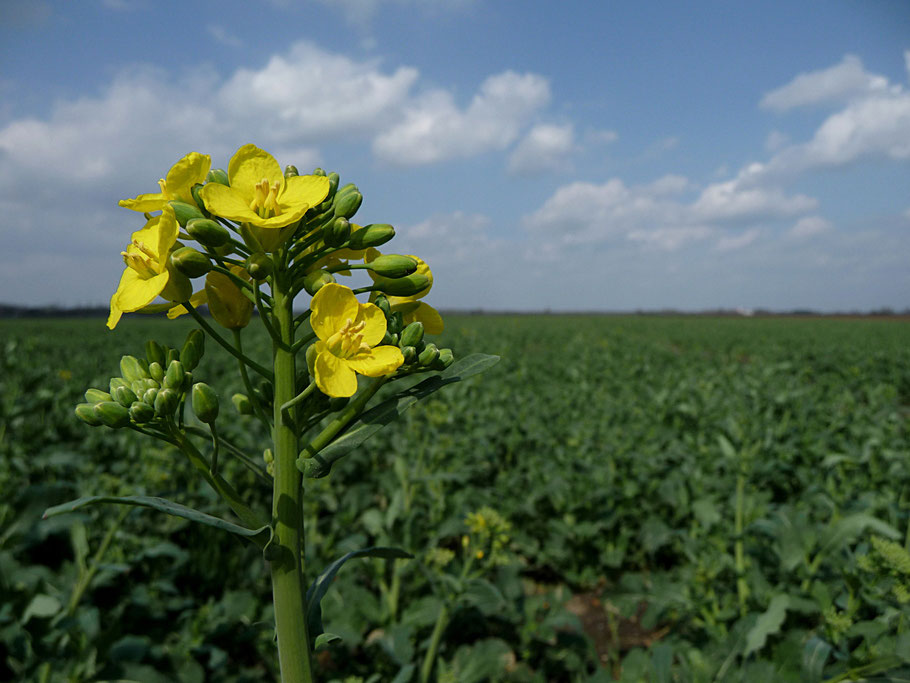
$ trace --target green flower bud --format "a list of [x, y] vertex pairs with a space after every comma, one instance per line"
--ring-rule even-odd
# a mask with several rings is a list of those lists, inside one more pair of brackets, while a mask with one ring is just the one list
[[213, 248], [221, 247], [229, 242], [231, 238], [229, 231], [215, 220], [203, 218], [196, 218], [187, 222], [186, 229], [188, 234], [202, 245]]
[[131, 382], [137, 379], [149, 377], [146, 363], [141, 363], [135, 356], [126, 355], [121, 358], [120, 367], [122, 378], [127, 382]]
[[98, 403], [104, 401], [112, 401], [112, 395], [99, 389], [91, 388], [85, 391], [84, 397], [86, 401], [92, 404]]
[[397, 255], [380, 255], [367, 264], [368, 268], [378, 275], [383, 277], [395, 279], [404, 277], [413, 274], [417, 269], [417, 263], [414, 259], [407, 256]]
[[161, 417], [171, 416], [176, 409], [179, 401], [179, 393], [172, 389], [164, 388], [158, 391], [154, 404], [154, 410], [156, 414]]
[[328, 223], [323, 230], [323, 240], [325, 244], [331, 247], [339, 247], [348, 241], [351, 231], [351, 225], [347, 218], [342, 217], [338, 217]]
[[340, 181], [340, 177], [338, 173], [334, 172], [327, 174], [330, 183], [329, 197], [335, 196], [334, 195], [337, 191]]
[[126, 426], [130, 423], [130, 417], [127, 408], [115, 402], [102, 402], [94, 405], [93, 409], [94, 415], [102, 424], [112, 428], [120, 428]]
[[153, 340], [148, 340], [146, 343], [146, 356], [149, 363], [156, 362], [163, 366], [166, 362], [166, 350], [162, 345]]
[[163, 380], [165, 373], [163, 368], [161, 364], [157, 362], [152, 362], [149, 366], [149, 371], [151, 378], [160, 384]]
[[165, 368], [173, 361], [179, 359], [179, 351], [176, 349], [167, 347], [166, 352], [166, 362], [162, 364]]
[[193, 373], [187, 370], [184, 374], [184, 380], [182, 386], [178, 389], [184, 393], [189, 394], [193, 385]]
[[388, 318], [387, 325], [387, 331], [391, 334], [400, 334], [403, 327], [403, 318], [400, 312], [396, 311]]
[[203, 212], [205, 212], [206, 208], [203, 200], [201, 195], [201, 191], [204, 185], [197, 183], [192, 186], [191, 190], [191, 194], [197, 207]]
[[164, 380], [164, 386], [170, 389], [177, 390], [182, 386], [185, 378], [185, 371], [182, 363], [178, 360], [173, 360], [168, 366]]
[[439, 349], [439, 355], [433, 365], [433, 369], [443, 370], [449, 367], [454, 361], [454, 355], [451, 349], [447, 348]]
[[326, 174], [325, 170], [320, 167], [318, 167], [313, 171], [312, 175], [319, 176], [326, 176]]
[[284, 174], [285, 178], [289, 178], [298, 176], [299, 174], [297, 167], [293, 165], [286, 165], [284, 170]]
[[232, 397], [232, 402], [237, 412], [242, 415], [251, 415], [253, 411], [252, 403], [246, 394], [236, 393]]
[[197, 218], [204, 218], [204, 216], [197, 206], [184, 202], [176, 200], [171, 200], [168, 203], [174, 210], [177, 221], [181, 227], [185, 227], [188, 221]]
[[352, 233], [350, 238], [349, 245], [351, 249], [359, 250], [371, 247], [378, 247], [392, 239], [395, 234], [394, 228], [388, 224], [370, 224]]
[[133, 390], [129, 387], [123, 386], [119, 386], [113, 391], [112, 396], [116, 402], [125, 407], [129, 407], [133, 402], [137, 400], [137, 397]]
[[391, 310], [389, 302], [386, 296], [380, 293], [375, 298], [372, 303], [378, 307], [383, 313], [387, 319], [391, 314]]
[[326, 284], [337, 282], [333, 275], [323, 270], [316, 270], [306, 275], [303, 280], [303, 289], [312, 296]]
[[175, 268], [181, 273], [190, 278], [195, 278], [200, 277], [208, 273], [212, 268], [212, 264], [208, 256], [192, 247], [187, 246], [178, 249], [171, 253], [170, 259]]
[[406, 327], [402, 331], [400, 335], [400, 346], [417, 346], [423, 338], [424, 334], [424, 327], [422, 323], [417, 321], [411, 323]]
[[405, 297], [417, 294], [427, 289], [430, 285], [430, 281], [425, 275], [418, 273], [413, 274], [395, 279], [389, 279], [376, 286], [381, 287], [381, 291], [389, 295]]
[[151, 406], [153, 406], [159, 392], [159, 388], [149, 388], [142, 394], [141, 401]]
[[263, 403], [269, 404], [273, 401], [274, 389], [272, 383], [264, 379], [260, 383], [257, 392]]
[[91, 426], [99, 426], [102, 424], [99, 418], [95, 415], [94, 411], [95, 403], [80, 403], [75, 408], [75, 415], [81, 420]]
[[139, 424], [151, 422], [155, 416], [155, 412], [153, 407], [143, 401], [136, 401], [129, 407], [129, 414], [132, 421]]
[[411, 364], [416, 361], [418, 356], [415, 347], [411, 346], [405, 346], [401, 348], [402, 354], [404, 358], [404, 364]]
[[418, 364], [424, 367], [427, 367], [434, 363], [439, 356], [439, 350], [435, 344], [431, 343], [430, 342], [418, 356]]
[[169, 277], [167, 284], [161, 293], [162, 298], [166, 299], [173, 302], [183, 302], [188, 300], [193, 294], [193, 286], [189, 278], [178, 270], [169, 258], [166, 262], [166, 267]]
[[186, 370], [191, 371], [195, 369], [204, 353], [205, 334], [199, 329], [193, 329], [188, 334], [180, 353], [180, 361]]
[[245, 265], [248, 272], [253, 279], [261, 281], [270, 276], [274, 271], [274, 263], [268, 255], [262, 252], [257, 252], [250, 255]]
[[398, 335], [390, 334], [387, 329], [379, 345], [398, 345]]
[[195, 414], [199, 420], [210, 425], [217, 418], [219, 410], [219, 403], [217, 394], [209, 385], [200, 382], [193, 385], [192, 390], [192, 407]]
[[207, 183], [216, 183], [229, 186], [229, 176], [225, 170], [218, 168], [216, 169], [211, 169], [206, 176], [205, 181]]
[[335, 207], [334, 215], [349, 219], [354, 216], [357, 211], [360, 207], [363, 200], [363, 195], [356, 189], [339, 196], [336, 192]]
[[121, 377], [111, 377], [109, 384], [109, 392], [112, 396], [115, 389], [119, 386], [130, 386], [130, 383], [125, 380]]

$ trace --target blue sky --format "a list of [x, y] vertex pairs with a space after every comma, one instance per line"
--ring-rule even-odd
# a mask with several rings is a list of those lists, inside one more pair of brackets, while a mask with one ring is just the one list
[[845, 310], [910, 307], [910, 8], [904, 0], [799, 2], [516, 2], [505, 0], [274, 0], [171, 2], [144, 0], [84, 0], [76, 3], [5, 0], [0, 5], [0, 235], [0, 301], [37, 305], [106, 304], [124, 266], [118, 254], [143, 220], [116, 201], [152, 190], [174, 162], [189, 151], [209, 153], [215, 166], [226, 167], [233, 150], [251, 141], [304, 170], [319, 165], [358, 185], [366, 196], [357, 221], [393, 223], [399, 234], [389, 247], [425, 258], [437, 279], [429, 300], [439, 308], [506, 310], [596, 310], [742, 308]]

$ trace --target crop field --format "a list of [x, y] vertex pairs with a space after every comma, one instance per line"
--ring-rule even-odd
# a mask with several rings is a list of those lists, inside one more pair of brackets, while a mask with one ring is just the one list
[[[499, 354], [502, 361], [486, 373], [446, 388], [384, 428], [320, 479], [306, 481], [308, 579], [346, 552], [366, 546], [397, 546], [413, 554], [413, 559], [356, 559], [339, 571], [321, 606], [326, 631], [340, 636], [318, 653], [318, 678], [324, 681], [415, 681], [431, 645], [438, 642], [438, 681], [465, 683], [488, 681], [777, 681], [910, 680], [910, 323], [901, 320], [596, 316], [488, 316], [448, 316], [441, 343], [462, 356], [475, 352]], [[277, 681], [271, 590], [263, 552], [229, 534], [147, 509], [102, 505], [42, 520], [44, 509], [84, 495], [159, 495], [227, 519], [230, 514], [178, 451], [131, 431], [90, 428], [72, 413], [87, 387], [105, 387], [122, 354], [141, 354], [147, 337], [178, 347], [193, 323], [131, 317], [110, 333], [102, 320], [6, 320], [0, 328], [0, 681]], [[241, 389], [233, 360], [213, 345], [193, 375], [217, 387], [223, 400], [219, 431], [260, 465], [266, 437], [260, 424], [233, 412], [229, 397]], [[252, 508], [268, 509], [271, 493], [268, 476], [225, 453], [222, 471]], [[244, 345], [252, 357], [268, 362], [269, 345], [251, 336]]]

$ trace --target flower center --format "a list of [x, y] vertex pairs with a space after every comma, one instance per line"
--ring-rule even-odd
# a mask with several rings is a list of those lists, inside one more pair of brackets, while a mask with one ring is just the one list
[[138, 240], [133, 240], [131, 244], [136, 249], [121, 252], [125, 264], [147, 279], [155, 276], [159, 274], [153, 264], [157, 264], [158, 258], [154, 251]]
[[249, 205], [250, 209], [254, 211], [262, 218], [269, 218], [280, 215], [281, 211], [277, 201], [278, 192], [280, 187], [280, 181], [275, 181], [270, 185], [267, 178], [264, 178], [254, 186], [253, 194], [253, 198]]
[[331, 336], [326, 342], [327, 349], [333, 354], [341, 358], [347, 359], [352, 357], [361, 352], [369, 352], [370, 348], [363, 340], [362, 332], [365, 326], [365, 321], [355, 324], [349, 317], [342, 328]]

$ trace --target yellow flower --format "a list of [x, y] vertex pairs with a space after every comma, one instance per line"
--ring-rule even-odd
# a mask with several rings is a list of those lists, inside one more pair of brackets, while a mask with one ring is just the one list
[[[401, 312], [404, 326], [416, 321], [423, 323], [425, 334], [441, 334], [444, 329], [443, 319], [437, 310], [428, 304], [419, 300], [428, 294], [433, 285], [433, 275], [426, 263], [415, 255], [407, 255], [418, 263], [416, 273], [427, 277], [430, 283], [428, 287], [415, 295], [404, 297], [387, 295], [392, 312]], [[374, 248], [366, 250], [364, 261], [368, 263], [380, 256], [381, 252]], [[367, 272], [376, 284], [381, 286], [386, 279], [368, 270]]]
[[141, 230], [133, 233], [131, 242], [122, 254], [126, 267], [110, 303], [111, 310], [107, 325], [110, 329], [114, 329], [123, 313], [136, 311], [152, 302], [159, 295], [171, 301], [186, 301], [192, 292], [192, 287], [188, 278], [169, 267], [169, 256], [176, 242], [178, 227], [173, 209], [165, 204], [162, 214], [151, 218]]
[[161, 210], [169, 201], [174, 200], [195, 204], [191, 191], [192, 187], [196, 184], [203, 183], [211, 164], [209, 155], [191, 152], [178, 161], [168, 172], [166, 178], [159, 180], [160, 192], [140, 195], [133, 199], [120, 200], [119, 206], [141, 212], [147, 212]]
[[327, 195], [330, 183], [325, 176], [297, 176], [285, 178], [277, 161], [268, 153], [252, 144], [247, 144], [236, 151], [229, 164], [228, 173], [230, 186], [213, 183], [206, 184], [200, 192], [206, 207], [211, 213], [238, 222], [245, 222], [260, 228], [282, 228], [298, 221], [309, 208], [322, 202]]
[[350, 289], [341, 285], [331, 283], [323, 286], [312, 299], [310, 323], [318, 338], [315, 344], [315, 358], [311, 371], [321, 392], [334, 397], [350, 397], [357, 391], [356, 373], [371, 377], [380, 377], [394, 372], [404, 361], [400, 350], [393, 346], [377, 346], [386, 333], [386, 319], [381, 310], [373, 304], [360, 304]]

